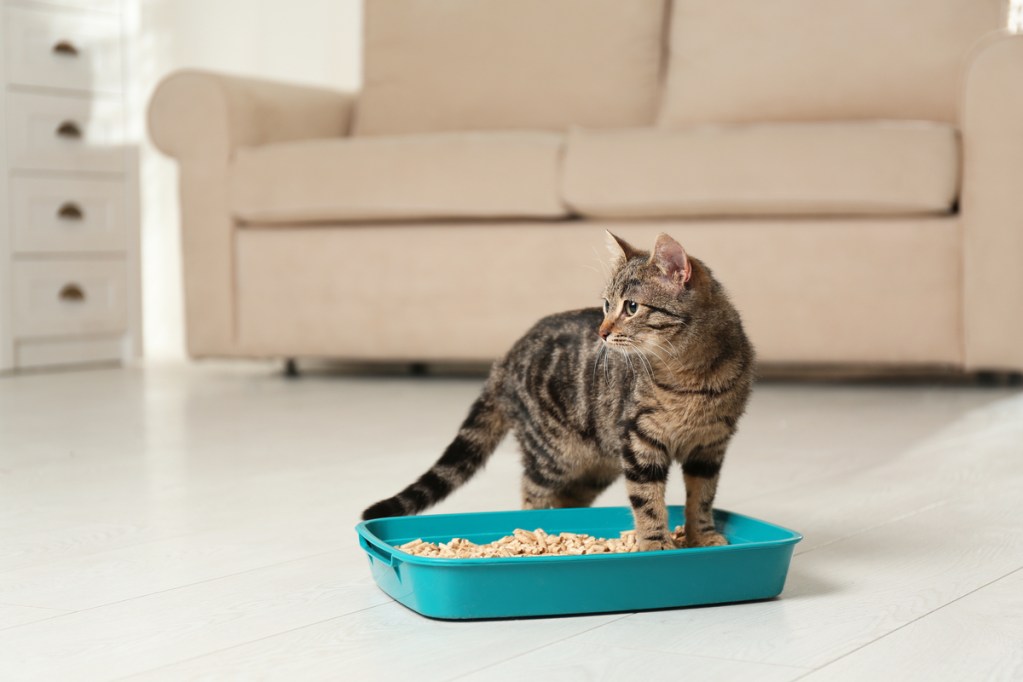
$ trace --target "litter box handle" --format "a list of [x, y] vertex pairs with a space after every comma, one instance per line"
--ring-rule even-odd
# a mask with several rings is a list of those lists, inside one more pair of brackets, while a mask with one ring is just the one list
[[367, 539], [360, 535], [359, 538], [360, 544], [365, 551], [388, 566], [393, 567], [401, 561], [397, 560], [392, 553], [368, 541]]

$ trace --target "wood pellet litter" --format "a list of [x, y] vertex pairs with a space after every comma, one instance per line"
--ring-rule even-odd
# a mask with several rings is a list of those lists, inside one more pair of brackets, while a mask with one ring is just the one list
[[[514, 529], [513, 534], [485, 544], [477, 544], [463, 538], [455, 538], [445, 543], [432, 543], [418, 539], [396, 547], [405, 552], [418, 556], [438, 558], [490, 558], [627, 553], [639, 551], [634, 530], [623, 531], [618, 538], [600, 538], [588, 535], [568, 532], [549, 534], [539, 528], [534, 530]], [[683, 526], [677, 526], [672, 533], [673, 542], [678, 549], [684, 546], [685, 534]]]

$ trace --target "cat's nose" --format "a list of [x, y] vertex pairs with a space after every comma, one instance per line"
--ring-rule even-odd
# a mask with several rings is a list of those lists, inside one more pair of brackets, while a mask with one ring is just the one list
[[610, 328], [608, 328], [601, 326], [597, 332], [601, 339], [606, 340], [610, 336], [611, 332]]

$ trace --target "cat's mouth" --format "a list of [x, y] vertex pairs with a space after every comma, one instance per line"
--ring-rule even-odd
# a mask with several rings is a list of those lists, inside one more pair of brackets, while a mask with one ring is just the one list
[[638, 356], [651, 360], [655, 358], [662, 362], [670, 362], [678, 359], [678, 351], [674, 344], [667, 342], [660, 342], [648, 339], [638, 339], [631, 336], [616, 333], [609, 335], [606, 339], [602, 339], [604, 346], [623, 354]]
[[624, 352], [634, 351], [635, 352], [639, 350], [638, 345], [629, 337], [623, 336], [619, 334], [612, 334], [602, 340], [605, 346]]

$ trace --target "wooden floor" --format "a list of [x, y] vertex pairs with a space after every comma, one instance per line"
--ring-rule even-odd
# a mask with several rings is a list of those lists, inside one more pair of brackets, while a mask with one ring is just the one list
[[[452, 436], [482, 380], [322, 375], [287, 381], [267, 366], [211, 365], [18, 376], [0, 379], [0, 678], [7, 680], [197, 679], [478, 680], [560, 679], [949, 680], [1023, 679], [1023, 395], [1017, 390], [944, 385], [759, 384], [724, 469], [719, 505], [802, 531], [783, 595], [765, 602], [644, 613], [469, 623], [429, 621], [393, 602], [374, 586], [353, 530], [359, 510], [421, 474]], [[484, 472], [436, 511], [505, 509], [517, 506], [518, 471], [514, 450], [506, 443]], [[623, 505], [624, 489], [616, 484], [597, 504]], [[671, 502], [681, 502], [681, 481], [671, 480]]]

